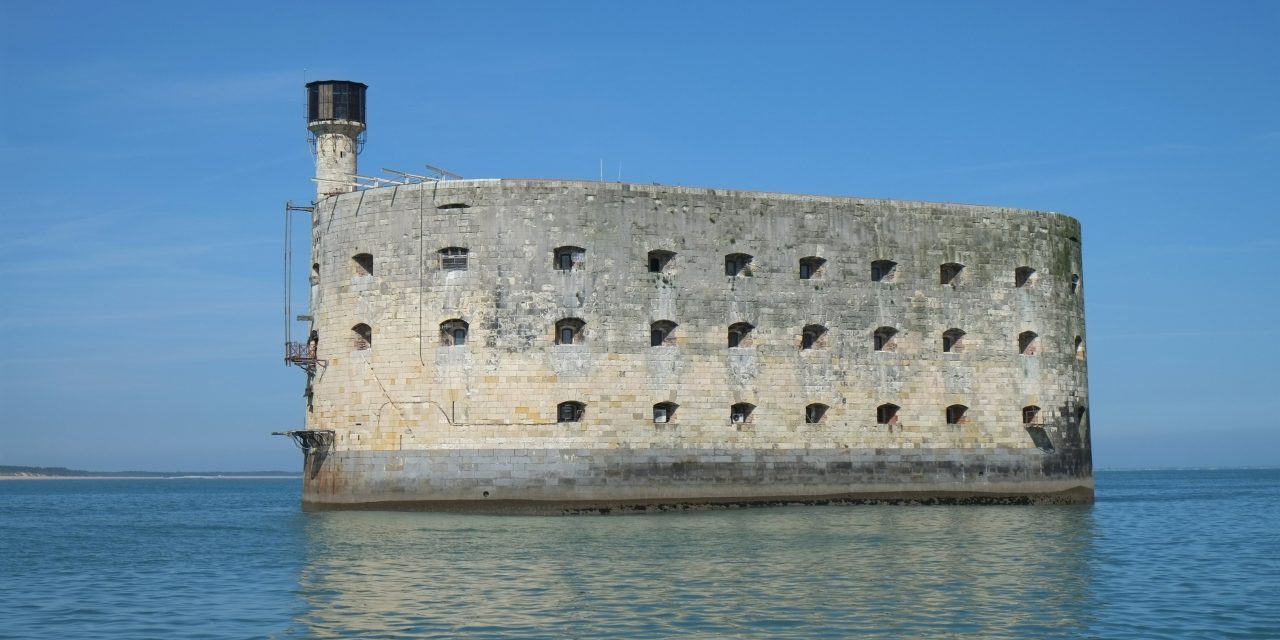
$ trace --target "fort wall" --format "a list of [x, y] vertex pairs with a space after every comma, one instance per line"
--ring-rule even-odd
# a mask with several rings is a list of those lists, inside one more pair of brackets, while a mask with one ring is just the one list
[[333, 446], [308, 457], [304, 501], [312, 507], [377, 503], [518, 507], [526, 501], [584, 507], [691, 502], [933, 498], [1092, 501], [1079, 224], [1065, 215], [994, 207], [590, 182], [523, 180], [459, 180], [362, 190], [321, 200], [313, 213], [312, 313], [321, 361], [310, 399], [307, 428], [333, 430]]

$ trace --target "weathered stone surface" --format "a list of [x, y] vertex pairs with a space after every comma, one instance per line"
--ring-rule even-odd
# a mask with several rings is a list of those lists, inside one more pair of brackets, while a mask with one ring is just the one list
[[[309, 459], [304, 501], [310, 506], [414, 504], [432, 507], [537, 504], [580, 508], [732, 501], [955, 499], [1090, 501], [1092, 497], [1087, 401], [1083, 306], [1078, 222], [1059, 214], [976, 206], [569, 181], [476, 180], [373, 189], [327, 198], [316, 205], [312, 251], [320, 273], [311, 304], [323, 367], [315, 381], [308, 428], [335, 430], [333, 450]], [[564, 318], [580, 318], [586, 326], [574, 344], [556, 345], [555, 323]], [[448, 247], [468, 248], [466, 271], [444, 270], [439, 251]], [[650, 324], [665, 320], [678, 325], [668, 345], [650, 347]], [[450, 345], [440, 326], [461, 319], [470, 328], [464, 345]], [[580, 422], [557, 422], [557, 404], [568, 400], [586, 405]], [[745, 274], [725, 276], [725, 256], [736, 253], [754, 256]], [[754, 325], [743, 347], [727, 348], [730, 324]], [[813, 324], [827, 328], [814, 349], [801, 349], [802, 329]], [[558, 247], [581, 247], [569, 271], [554, 268]], [[357, 349], [351, 327], [363, 323], [372, 327], [372, 349]], [[664, 401], [678, 405], [670, 423], [654, 423], [653, 406]], [[661, 273], [648, 272], [650, 250], [674, 252]], [[873, 350], [873, 335], [879, 326], [897, 329], [885, 351]], [[900, 407], [895, 424], [877, 424], [877, 407], [888, 402]], [[826, 260], [811, 279], [800, 279], [799, 263], [808, 256]], [[748, 423], [730, 422], [731, 404], [754, 404]], [[358, 275], [352, 256], [373, 254], [374, 275]], [[874, 283], [871, 264], [878, 259], [897, 263], [888, 276]], [[813, 402], [828, 405], [820, 423], [805, 423], [805, 407]], [[943, 353], [943, 332], [962, 329], [961, 347]], [[1019, 334], [1036, 333], [1035, 355], [1019, 354]], [[960, 424], [947, 424], [947, 406], [967, 406]], [[1041, 407], [1035, 426], [1023, 425], [1023, 407]], [[942, 284], [942, 264], [964, 265], [949, 283]], [[1036, 270], [1027, 285], [1015, 286], [1019, 266]]]

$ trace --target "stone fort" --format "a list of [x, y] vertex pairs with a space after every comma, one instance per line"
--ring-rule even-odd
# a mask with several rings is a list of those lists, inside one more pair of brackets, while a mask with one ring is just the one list
[[317, 158], [317, 201], [310, 207], [312, 256], [308, 341], [291, 346], [287, 360], [308, 370], [306, 429], [289, 432], [305, 450], [304, 508], [406, 508], [568, 512], [760, 503], [905, 502], [1090, 503], [1093, 499], [1079, 222], [1063, 214], [982, 206], [567, 180], [443, 179], [360, 182], [354, 165], [364, 124], [364, 84], [339, 81], [309, 83], [309, 121]]

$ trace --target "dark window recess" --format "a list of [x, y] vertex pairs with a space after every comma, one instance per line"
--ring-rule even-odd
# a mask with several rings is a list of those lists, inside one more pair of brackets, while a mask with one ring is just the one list
[[373, 256], [368, 253], [363, 253], [353, 256], [354, 267], [356, 276], [368, 276], [373, 275], [374, 269]]
[[816, 424], [821, 423], [824, 419], [829, 406], [819, 403], [806, 405], [805, 414], [805, 422], [808, 424]]
[[951, 405], [946, 408], [945, 416], [947, 425], [959, 425], [967, 422], [966, 413], [968, 408], [963, 405]]
[[558, 345], [564, 345], [581, 344], [583, 341], [583, 331], [585, 327], [585, 323], [580, 319], [576, 318], [566, 318], [557, 322], [555, 326], [555, 343]]
[[826, 261], [825, 259], [813, 256], [802, 258], [799, 263], [799, 275], [800, 279], [810, 279], [820, 277]]
[[371, 326], [361, 323], [352, 327], [353, 337], [353, 345], [356, 350], [364, 350], [371, 349], [372, 343], [372, 337]]
[[801, 342], [801, 346], [802, 350], [818, 349], [825, 348], [825, 337], [828, 329], [821, 325], [807, 325], [802, 329]]
[[1020, 354], [1030, 356], [1036, 355], [1038, 344], [1038, 335], [1034, 332], [1030, 331], [1026, 331], [1019, 334], [1018, 341], [1018, 349]]
[[877, 424], [890, 425], [898, 423], [898, 412], [900, 408], [898, 405], [888, 403], [878, 406], [876, 416]]
[[947, 263], [940, 266], [940, 284], [947, 285], [951, 284], [953, 285], [965, 267], [957, 263]]
[[1046, 453], [1051, 453], [1056, 450], [1050, 438], [1043, 427], [1038, 425], [1027, 425], [1026, 429], [1036, 447]]
[[754, 327], [748, 323], [737, 323], [730, 326], [728, 330], [728, 348], [750, 347], [752, 343], [751, 334]]
[[648, 251], [648, 271], [652, 273], [660, 273], [665, 272], [671, 260], [675, 256], [674, 252], [659, 250]]
[[1074, 340], [1074, 351], [1077, 359], [1084, 359], [1084, 345], [1082, 337], [1076, 336]]
[[455, 202], [451, 203], [447, 203], [437, 206], [437, 209], [463, 209], [470, 208], [470, 205], [462, 202]]
[[892, 282], [897, 263], [890, 260], [878, 260], [871, 263], [871, 278], [873, 282]]
[[466, 344], [469, 328], [469, 324], [460, 319], [451, 319], [440, 324], [442, 346], [462, 346]]
[[674, 332], [677, 326], [674, 322], [664, 320], [655, 322], [651, 324], [651, 347], [668, 346], [675, 346]]
[[439, 251], [440, 257], [441, 268], [446, 271], [466, 271], [468, 268], [468, 249], [459, 247], [448, 247]]
[[313, 263], [310, 278], [310, 285], [317, 285], [320, 280], [320, 267], [319, 263]]
[[659, 424], [669, 423], [674, 421], [677, 407], [675, 403], [664, 402], [653, 405], [653, 422]]
[[1036, 270], [1030, 267], [1024, 266], [1016, 268], [1015, 272], [1015, 286], [1021, 288], [1031, 286], [1034, 282]]
[[557, 422], [578, 422], [582, 420], [585, 410], [585, 405], [581, 403], [569, 401], [571, 402], [562, 402], [557, 405]]
[[875, 351], [896, 351], [896, 340], [897, 330], [891, 327], [880, 327], [873, 333], [873, 347]]
[[752, 414], [755, 407], [751, 404], [747, 403], [739, 403], [731, 405], [730, 416], [731, 423], [737, 424], [750, 423], [752, 420]]
[[1077, 274], [1072, 274], [1070, 281], [1070, 293], [1074, 294], [1077, 293], [1080, 281], [1080, 276]]
[[747, 254], [736, 253], [725, 256], [725, 275], [730, 277], [747, 276], [751, 276], [751, 264], [753, 257]]
[[959, 329], [952, 328], [943, 333], [942, 342], [942, 352], [955, 353], [963, 351], [963, 339], [965, 332]]
[[1074, 417], [1077, 426], [1083, 425], [1086, 417], [1087, 410], [1085, 406], [1080, 406], [1075, 409]]
[[585, 250], [579, 247], [568, 246], [555, 249], [554, 254], [554, 268], [558, 270], [567, 271], [582, 269], [584, 265], [585, 254]]
[[1024, 425], [1031, 425], [1039, 423], [1039, 419], [1040, 407], [1033, 405], [1027, 406], [1022, 409], [1022, 421]]

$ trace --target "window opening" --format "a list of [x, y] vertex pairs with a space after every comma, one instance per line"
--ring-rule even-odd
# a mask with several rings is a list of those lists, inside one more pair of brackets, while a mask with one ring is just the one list
[[440, 327], [441, 333], [441, 346], [462, 346], [466, 344], [469, 327], [468, 323], [460, 319], [452, 319], [441, 323]]
[[319, 263], [313, 263], [311, 271], [310, 280], [310, 285], [315, 285], [319, 283], [320, 277], [320, 267]]
[[654, 347], [675, 345], [674, 332], [677, 325], [673, 322], [664, 320], [655, 322], [651, 324], [651, 346]]
[[1081, 336], [1076, 336], [1074, 340], [1074, 352], [1077, 359], [1084, 359], [1084, 349], [1083, 340]]
[[654, 423], [659, 424], [669, 423], [674, 421], [677, 405], [673, 403], [666, 402], [653, 405], [653, 419]]
[[585, 250], [579, 247], [566, 246], [555, 249], [554, 254], [554, 268], [558, 270], [566, 271], [582, 269], [585, 256]]
[[1019, 334], [1018, 341], [1018, 347], [1020, 355], [1035, 356], [1038, 345], [1038, 335], [1034, 332], [1030, 331], [1026, 331]]
[[1034, 282], [1034, 277], [1037, 271], [1031, 267], [1023, 266], [1017, 268], [1015, 271], [1015, 286], [1020, 288], [1032, 286]]
[[1033, 405], [1022, 408], [1022, 421], [1024, 425], [1031, 425], [1039, 423], [1039, 419], [1040, 407]]
[[875, 351], [883, 351], [890, 352], [896, 350], [896, 340], [897, 330], [891, 327], [880, 327], [874, 332], [873, 339], [873, 346]]
[[954, 285], [956, 280], [964, 268], [963, 265], [956, 263], [948, 263], [940, 266], [940, 284], [947, 285], [949, 284]]
[[725, 256], [725, 274], [730, 277], [747, 276], [751, 276], [751, 264], [753, 257], [747, 254], [736, 253]]
[[965, 332], [959, 329], [953, 328], [944, 332], [942, 338], [942, 348], [943, 352], [952, 353], [957, 353], [963, 351], [963, 339]]
[[571, 402], [562, 402], [557, 405], [557, 422], [578, 422], [582, 420], [586, 406], [582, 403], [569, 401]]
[[801, 259], [799, 263], [799, 275], [800, 279], [810, 279], [820, 277], [822, 268], [825, 264], [826, 260], [818, 257], [807, 257]]
[[468, 204], [460, 202], [450, 203], [442, 204], [437, 207], [439, 209], [465, 209], [471, 207]]
[[373, 256], [368, 253], [362, 253], [353, 256], [353, 260], [355, 268], [355, 276], [371, 276], [374, 272]]
[[805, 416], [805, 422], [808, 424], [817, 424], [822, 422], [825, 416], [828, 406], [820, 403], [806, 405]]
[[888, 425], [898, 424], [898, 412], [900, 407], [894, 404], [887, 403], [878, 406], [876, 416], [877, 424]]
[[755, 407], [751, 404], [747, 403], [739, 403], [731, 405], [730, 418], [731, 423], [738, 424], [750, 423], [752, 419], [752, 413]]
[[946, 407], [946, 423], [949, 425], [960, 425], [968, 422], [966, 415], [968, 407], [959, 404]]
[[751, 333], [754, 327], [748, 323], [737, 323], [730, 326], [728, 330], [728, 344], [729, 348], [749, 347], [752, 343], [751, 337]]
[[825, 348], [827, 329], [821, 325], [807, 325], [802, 329], [801, 342], [801, 346], [802, 350], [818, 349]]
[[873, 282], [892, 282], [897, 263], [890, 260], [878, 260], [871, 263], [871, 278]]
[[467, 263], [468, 253], [468, 249], [459, 247], [448, 247], [439, 251], [441, 263], [441, 268], [446, 271], [466, 271], [468, 267]]
[[1079, 274], [1072, 274], [1070, 284], [1070, 293], [1074, 294], [1077, 293], [1078, 288], [1080, 280]]
[[353, 343], [356, 350], [366, 350], [371, 349], [372, 343], [372, 339], [371, 326], [361, 323], [352, 327], [353, 337]]
[[652, 273], [660, 273], [665, 272], [670, 261], [675, 255], [673, 252], [661, 250], [648, 251], [648, 271]]
[[566, 318], [557, 322], [555, 326], [555, 344], [560, 345], [566, 345], [581, 344], [583, 341], [583, 332], [585, 324], [582, 320], [575, 318]]

